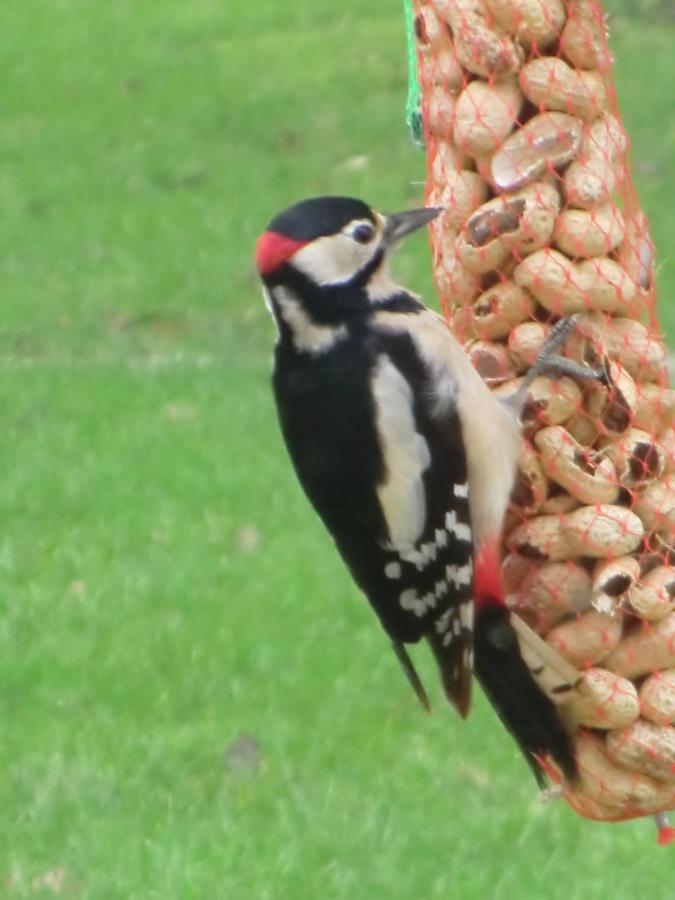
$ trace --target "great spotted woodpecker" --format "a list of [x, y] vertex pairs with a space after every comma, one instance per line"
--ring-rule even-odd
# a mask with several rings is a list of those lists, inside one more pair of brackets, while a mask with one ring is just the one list
[[[577, 775], [572, 745], [553, 701], [534, 674], [546, 664], [535, 655], [536, 667], [524, 661], [516, 622], [503, 603], [499, 549], [503, 522], [514, 482], [520, 445], [520, 413], [530, 379], [550, 367], [570, 372], [570, 363], [553, 354], [569, 333], [571, 322], [562, 320], [517, 395], [502, 403], [491, 393], [442, 319], [391, 278], [387, 264], [391, 251], [403, 237], [429, 223], [441, 210], [432, 207], [389, 215], [380, 214], [361, 201], [344, 197], [319, 197], [301, 202], [276, 215], [257, 241], [256, 260], [266, 303], [278, 327], [273, 384], [282, 432], [299, 481], [330, 534], [355, 581], [371, 603], [419, 700], [428, 707], [427, 696], [404, 646], [425, 637], [434, 652], [447, 698], [463, 717], [469, 713], [473, 669], [506, 728], [512, 733], [540, 784], [546, 783], [541, 761], [550, 756], [569, 780]], [[555, 691], [571, 689], [571, 684], [557, 683]]]

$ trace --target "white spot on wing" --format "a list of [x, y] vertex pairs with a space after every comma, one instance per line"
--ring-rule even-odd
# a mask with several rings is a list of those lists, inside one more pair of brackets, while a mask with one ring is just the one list
[[447, 610], [435, 621], [435, 629], [438, 634], [443, 634], [448, 628], [450, 621], [452, 617], [452, 610]]
[[459, 611], [461, 624], [468, 630], [472, 630], [473, 626], [474, 612], [474, 606], [471, 600], [460, 605]]
[[414, 589], [406, 589], [400, 594], [399, 601], [402, 608], [407, 611], [412, 611], [418, 598], [417, 593]]
[[421, 551], [426, 561], [435, 561], [437, 554], [437, 546], [433, 543], [430, 542], [422, 544]]
[[387, 525], [391, 544], [397, 549], [404, 560], [424, 565], [424, 553], [414, 560], [409, 557], [419, 552], [412, 547], [419, 539], [424, 528], [426, 511], [423, 476], [431, 461], [429, 448], [423, 437], [417, 432], [413, 411], [413, 394], [409, 383], [387, 356], [380, 355], [373, 373], [372, 390], [375, 403], [376, 422], [385, 468], [384, 482], [377, 487], [377, 494]]
[[386, 565], [384, 570], [385, 576], [389, 579], [399, 579], [402, 573], [402, 569], [400, 563], [396, 562], [391, 562]]
[[468, 525], [464, 523], [458, 522], [455, 510], [452, 510], [447, 512], [445, 518], [445, 524], [448, 531], [455, 536], [459, 541], [471, 542], [471, 531]]
[[403, 561], [413, 564], [420, 570], [424, 567], [425, 559], [421, 551], [413, 547], [412, 548], [404, 549], [399, 551], [400, 556]]
[[461, 484], [455, 484], [453, 488], [453, 492], [455, 497], [462, 498], [468, 498], [468, 484], [465, 482]]
[[450, 565], [446, 566], [446, 577], [448, 582], [452, 583], [455, 587], [457, 589], [471, 585], [472, 573], [472, 568], [470, 564], [467, 564], [462, 566]]
[[422, 598], [426, 608], [435, 608], [436, 604], [436, 599], [435, 594], [430, 592]]
[[435, 539], [437, 547], [441, 548], [445, 548], [447, 545], [448, 537], [447, 532], [443, 529], [436, 529], [435, 534]]

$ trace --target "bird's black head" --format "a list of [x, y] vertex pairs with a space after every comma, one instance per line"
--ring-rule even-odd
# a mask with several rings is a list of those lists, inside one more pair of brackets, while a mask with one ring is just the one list
[[431, 221], [441, 211], [437, 209], [415, 209], [388, 216], [378, 213], [361, 200], [338, 196], [323, 196], [302, 201], [288, 208], [273, 218], [258, 240], [256, 248], [256, 261], [259, 274], [264, 280], [282, 280], [290, 267], [318, 286], [346, 285], [355, 280], [365, 283], [372, 273], [379, 268], [389, 252], [399, 239]]
[[426, 224], [441, 211], [436, 209], [416, 209], [392, 215], [381, 215], [362, 201], [346, 197], [327, 196], [304, 200], [274, 217], [258, 240], [256, 248], [257, 268], [264, 285], [265, 300], [276, 321], [283, 345], [288, 347], [288, 340], [298, 349], [313, 353], [325, 351], [344, 336], [346, 324], [384, 302], [419, 305], [417, 301], [390, 280], [386, 263], [388, 254], [399, 239]]

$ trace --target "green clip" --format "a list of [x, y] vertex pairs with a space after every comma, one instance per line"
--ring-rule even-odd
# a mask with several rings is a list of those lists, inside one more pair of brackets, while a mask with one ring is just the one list
[[406, 121], [412, 140], [421, 147], [425, 147], [421, 109], [421, 98], [414, 23], [413, 0], [404, 0], [407, 51], [408, 55], [408, 86], [406, 106]]

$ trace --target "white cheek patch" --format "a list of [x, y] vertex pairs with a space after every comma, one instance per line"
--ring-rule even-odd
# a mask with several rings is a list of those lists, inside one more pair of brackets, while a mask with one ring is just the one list
[[361, 245], [345, 234], [340, 233], [317, 239], [298, 250], [292, 257], [292, 265], [315, 283], [324, 286], [344, 283], [348, 281], [367, 264], [377, 251], [378, 242], [374, 240], [371, 244]]

